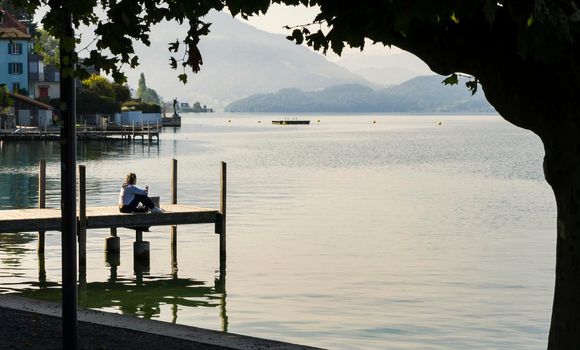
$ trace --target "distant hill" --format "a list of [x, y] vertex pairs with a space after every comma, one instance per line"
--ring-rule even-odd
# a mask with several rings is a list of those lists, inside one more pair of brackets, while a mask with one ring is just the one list
[[473, 97], [464, 84], [466, 80], [462, 79], [459, 85], [451, 86], [446, 86], [442, 84], [444, 77], [435, 75], [418, 77], [396, 86], [377, 90], [358, 84], [347, 84], [334, 86], [318, 91], [305, 91], [293, 88], [280, 90], [276, 93], [266, 94], [258, 94], [233, 102], [226, 107], [226, 111], [235, 112], [327, 112], [352, 113], [377, 112], [400, 113], [491, 113], [495, 111], [485, 98], [480, 90]]
[[212, 13], [205, 19], [212, 23], [210, 35], [201, 39], [200, 48], [204, 63], [199, 74], [189, 74], [188, 84], [184, 85], [175, 77], [182, 72], [170, 70], [168, 64], [170, 55], [167, 49], [167, 44], [182, 36], [186, 28], [175, 23], [166, 23], [152, 28], [151, 44], [149, 48], [141, 46], [137, 48], [141, 65], [135, 70], [126, 71], [132, 86], [136, 86], [140, 71], [145, 73], [148, 85], [170, 101], [175, 97], [180, 101], [194, 102], [198, 101], [213, 107], [225, 106], [229, 102], [252, 94], [270, 92], [291, 87], [307, 90], [315, 90], [338, 84], [352, 83], [369, 84], [366, 80], [305, 47], [296, 45], [286, 39], [284, 35], [274, 34], [259, 30], [234, 18], [225, 13]]

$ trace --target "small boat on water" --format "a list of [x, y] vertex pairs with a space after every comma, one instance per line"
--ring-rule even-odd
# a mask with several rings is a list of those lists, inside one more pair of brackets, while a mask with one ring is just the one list
[[310, 120], [302, 120], [295, 118], [289, 119], [291, 118], [286, 118], [283, 120], [274, 120], [273, 119], [272, 124], [279, 125], [308, 125], [310, 124]]

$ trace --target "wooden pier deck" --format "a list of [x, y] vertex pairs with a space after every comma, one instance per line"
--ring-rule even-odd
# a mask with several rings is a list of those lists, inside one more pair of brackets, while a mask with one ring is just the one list
[[[120, 213], [118, 207], [98, 207], [86, 208], [86, 229], [126, 227], [163, 226], [190, 224], [217, 223], [221, 221], [218, 209], [210, 209], [187, 205], [175, 204], [163, 205], [166, 212], [154, 214], [150, 213]], [[52, 231], [61, 231], [61, 210], [57, 208], [34, 209], [22, 209], [0, 210], [0, 233], [19, 232]]]
[[[226, 162], [221, 162], [220, 197], [220, 209], [203, 208], [190, 205], [177, 204], [177, 160], [172, 159], [171, 180], [171, 204], [164, 204], [160, 206], [166, 211], [161, 213], [120, 213], [118, 206], [98, 207], [86, 207], [86, 166], [79, 166], [79, 191], [78, 204], [76, 216], [77, 228], [79, 265], [83, 270], [86, 265], [86, 238], [88, 229], [106, 228], [110, 229], [110, 236], [106, 240], [105, 252], [114, 254], [120, 252], [120, 246], [117, 228], [127, 228], [135, 230], [136, 238], [134, 245], [134, 257], [149, 261], [149, 242], [143, 241], [143, 231], [147, 231], [150, 226], [171, 226], [171, 246], [172, 260], [176, 265], [177, 243], [177, 225], [192, 224], [215, 224], [214, 232], [220, 235], [220, 269], [225, 268], [226, 248]], [[62, 231], [62, 213], [60, 208], [45, 208], [46, 176], [46, 162], [41, 160], [39, 170], [39, 208], [0, 210], [0, 233], [33, 232], [38, 232], [38, 254], [44, 254], [45, 248], [45, 231]]]

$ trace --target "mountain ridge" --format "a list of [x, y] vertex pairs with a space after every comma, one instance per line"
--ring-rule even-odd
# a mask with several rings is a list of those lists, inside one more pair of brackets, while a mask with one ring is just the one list
[[401, 84], [386, 88], [376, 89], [360, 84], [348, 84], [336, 85], [317, 91], [305, 91], [298, 89], [284, 89], [275, 93], [254, 95], [230, 103], [225, 110], [229, 112], [327, 112], [350, 113], [355, 112], [368, 113], [375, 112], [398, 113], [495, 113], [494, 109], [487, 101], [481, 91], [472, 96], [470, 91], [463, 84], [468, 80], [462, 77], [459, 84], [454, 86], [446, 86], [441, 83], [445, 77], [436, 75], [430, 75], [413, 78]]
[[356, 82], [365, 85], [370, 82], [303, 46], [292, 43], [281, 34], [275, 34], [259, 30], [224, 13], [212, 13], [206, 19], [212, 23], [210, 34], [199, 43], [204, 63], [200, 72], [196, 74], [189, 74], [187, 86], [180, 83], [176, 76], [181, 72], [165, 69], [159, 66], [169, 61], [169, 54], [166, 44], [184, 36], [185, 29], [176, 23], [167, 23], [152, 30], [151, 47], [136, 47], [140, 59], [141, 69], [126, 71], [130, 82], [135, 86], [141, 71], [145, 73], [148, 84], [167, 99], [177, 98], [181, 101], [200, 101], [213, 107], [224, 105], [234, 100], [253, 94], [270, 92], [289, 87], [311, 90], [320, 89], [333, 85]]

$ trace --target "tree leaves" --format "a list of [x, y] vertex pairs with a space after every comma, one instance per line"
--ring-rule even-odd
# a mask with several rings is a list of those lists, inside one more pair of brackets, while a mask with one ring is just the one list
[[289, 36], [285, 37], [289, 40], [291, 40], [295, 41], [297, 45], [299, 45], [303, 43], [304, 38], [302, 32], [302, 30], [298, 29], [294, 29], [291, 36]]
[[174, 57], [170, 57], [170, 66], [172, 69], [176, 69], [177, 67], [177, 61]]
[[442, 81], [443, 84], [446, 85], [457, 85], [458, 83], [458, 75], [455, 73], [453, 73]]
[[180, 45], [179, 40], [177, 40], [173, 43], [169, 43], [169, 51], [171, 52], [175, 52], [175, 54], [178, 50]]
[[468, 90], [470, 90], [472, 94], [472, 97], [477, 92], [478, 88], [478, 84], [479, 82], [477, 78], [474, 78], [474, 80], [467, 81], [465, 85], [467, 86]]

